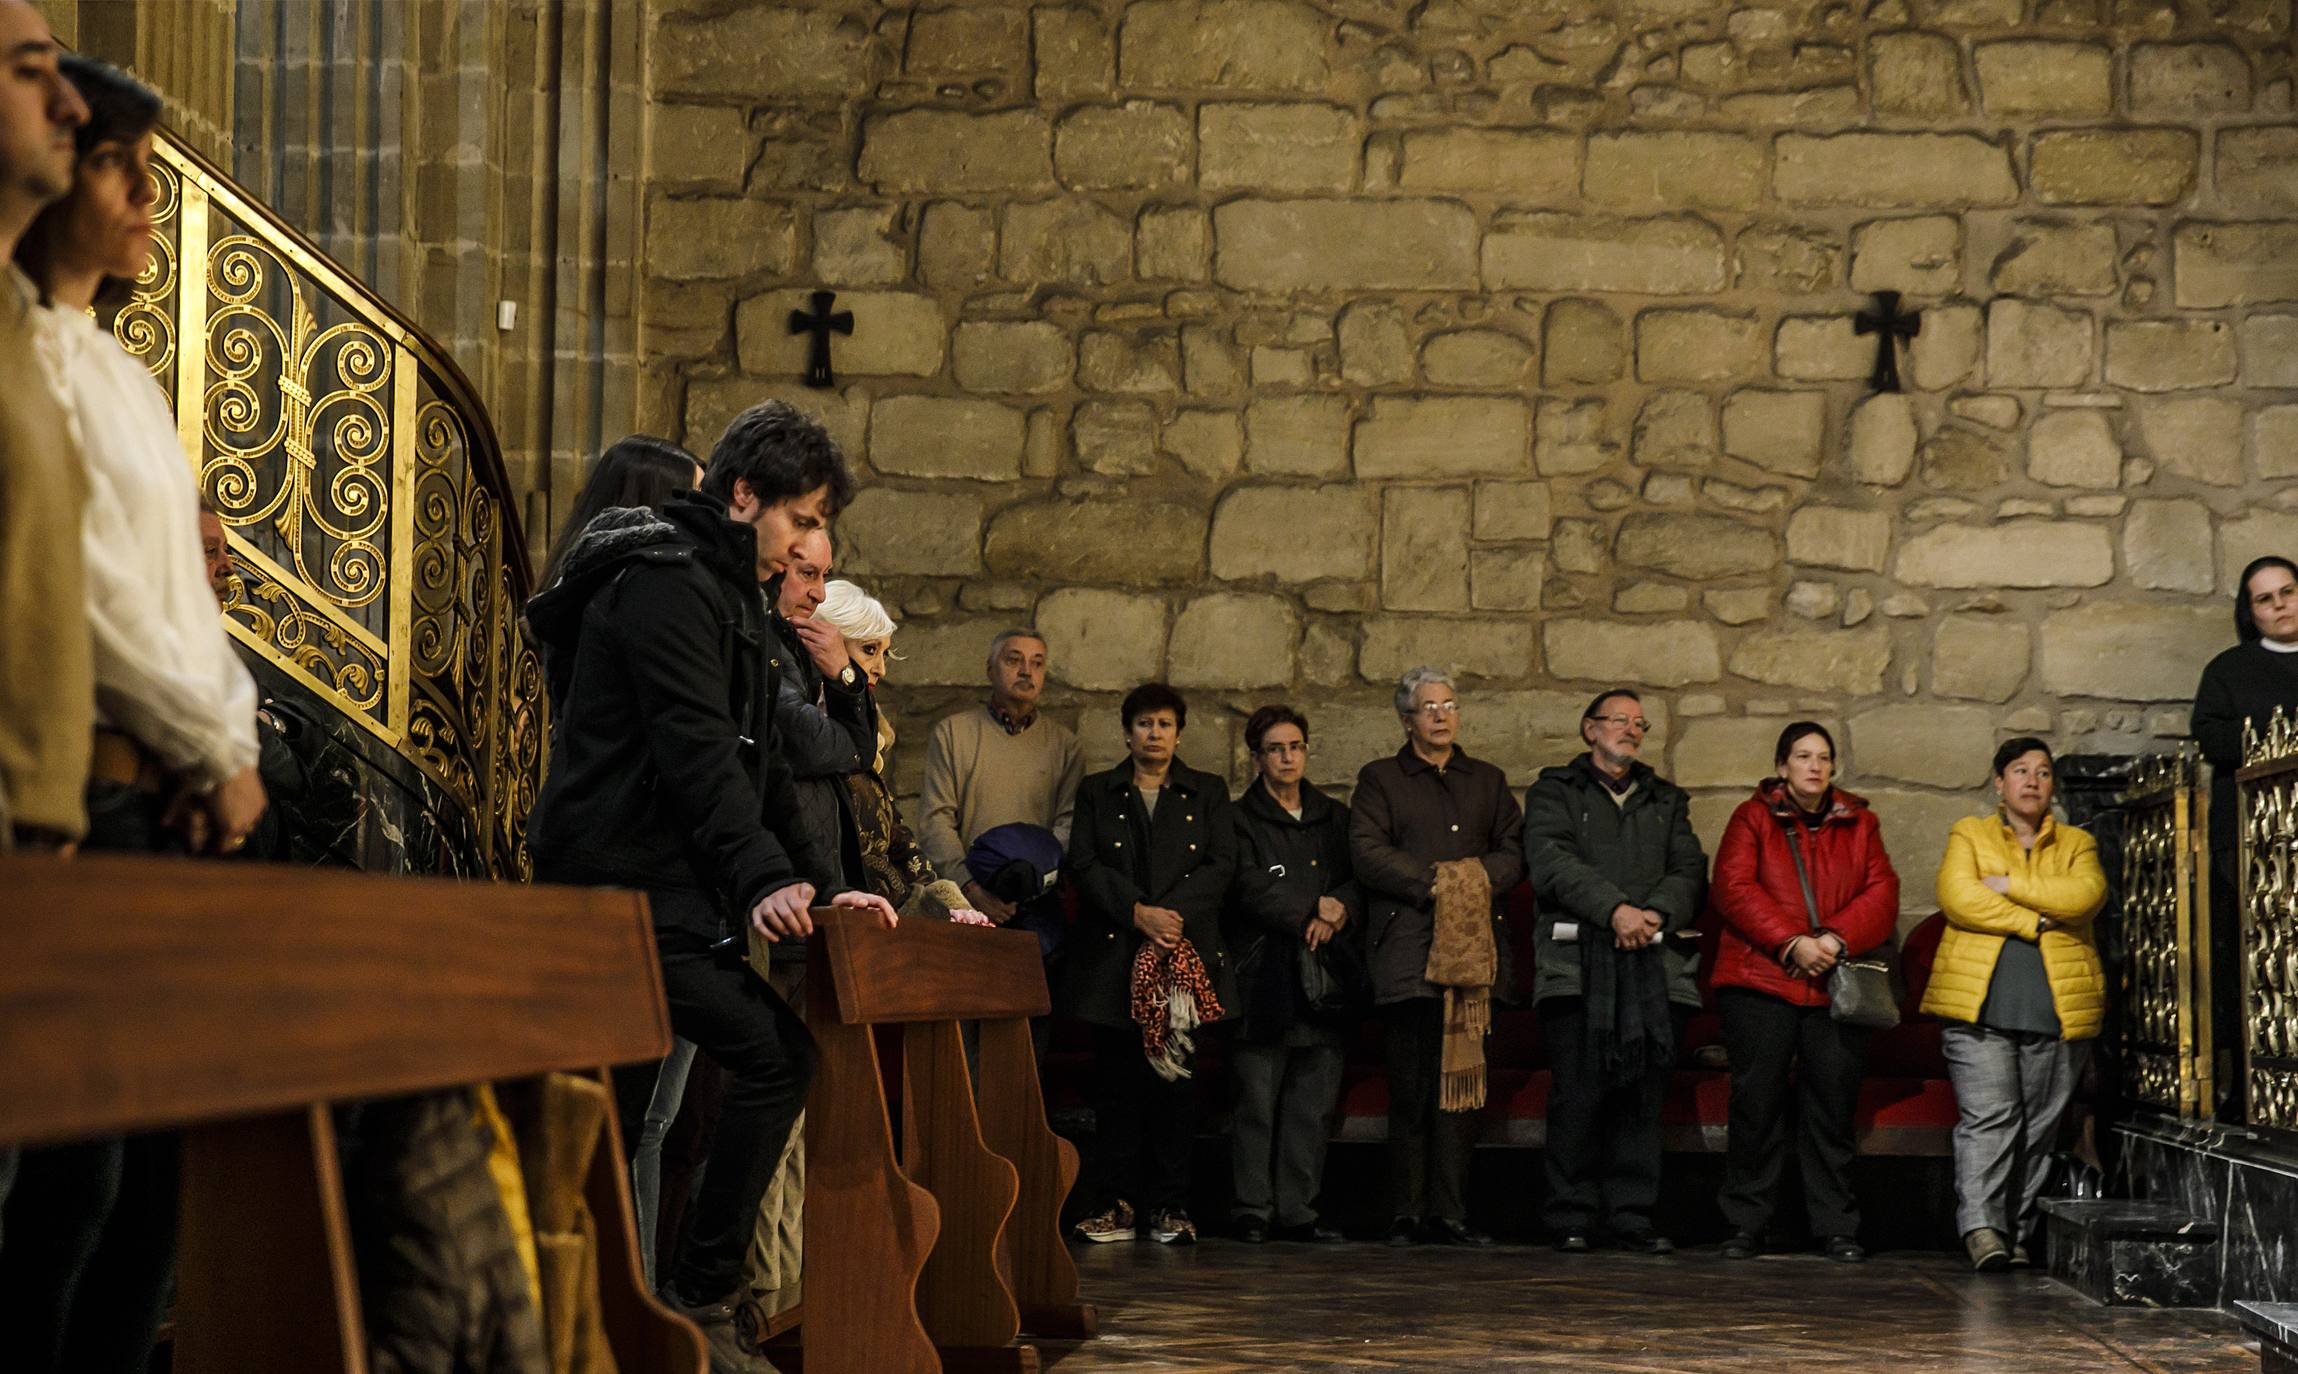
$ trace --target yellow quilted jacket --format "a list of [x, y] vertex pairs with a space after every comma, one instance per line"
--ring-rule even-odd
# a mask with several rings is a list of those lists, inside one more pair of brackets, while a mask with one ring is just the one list
[[[1937, 879], [1937, 897], [1947, 920], [1921, 1010], [1953, 1021], [1977, 1021], [2005, 938], [2037, 939], [2039, 919], [2047, 914], [2055, 924], [2038, 939], [2065, 1040], [2095, 1037], [2103, 1020], [2107, 990], [2091, 922], [2105, 900], [2106, 882], [2092, 837], [2081, 829], [2046, 819], [2032, 851], [2023, 850], [2000, 814], [1966, 818], [1953, 827]], [[2007, 876], [2008, 894], [1998, 894], [1983, 883], [1984, 877]]]

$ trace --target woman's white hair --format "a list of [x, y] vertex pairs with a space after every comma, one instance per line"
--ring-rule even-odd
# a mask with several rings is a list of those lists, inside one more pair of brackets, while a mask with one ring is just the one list
[[826, 584], [825, 596], [815, 613], [816, 617], [837, 629], [846, 639], [861, 643], [891, 639], [898, 625], [881, 602], [869, 595], [853, 582], [834, 578]]
[[1417, 693], [1420, 688], [1430, 685], [1441, 685], [1458, 691], [1452, 675], [1434, 666], [1422, 665], [1410, 669], [1401, 676], [1396, 687], [1395, 704], [1399, 715], [1410, 715], [1415, 709]]

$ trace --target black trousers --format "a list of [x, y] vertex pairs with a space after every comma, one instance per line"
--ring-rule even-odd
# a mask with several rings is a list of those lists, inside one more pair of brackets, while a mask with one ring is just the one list
[[[0, 1365], [12, 1373], [143, 1374], [173, 1286], [179, 1201], [180, 1136], [167, 1132], [126, 1138], [112, 1137], [23, 1150], [0, 1230]], [[88, 788], [89, 830], [81, 848], [92, 853], [183, 853], [182, 841], [159, 823], [167, 799], [126, 784], [98, 781]]]
[[[1159, 1210], [1186, 1210], [1190, 1192], [1199, 1085], [1194, 1077], [1167, 1082], [1149, 1066], [1139, 1029], [1093, 1026], [1092, 1031], [1096, 1062], [1096, 1132], [1092, 1151], [1093, 1185], [1089, 1194], [1096, 1212], [1123, 1200], [1133, 1204], [1141, 1221]], [[1201, 1040], [1208, 1028], [1200, 1028], [1191, 1034]]]
[[1478, 1114], [1445, 1112], [1439, 1108], [1443, 1022], [1441, 998], [1414, 998], [1380, 1007], [1384, 1030], [1384, 1058], [1389, 1095], [1388, 1148], [1392, 1217], [1416, 1219], [1430, 1218], [1466, 1222], [1467, 1179]]
[[[814, 1041], [798, 1016], [737, 953], [711, 950], [723, 931], [715, 899], [693, 891], [658, 890], [649, 893], [672, 1028], [725, 1070], [728, 1084], [695, 1200], [684, 1219], [678, 1262], [669, 1280], [683, 1298], [698, 1302], [722, 1299], [739, 1287], [760, 1204], [803, 1107], [815, 1064]], [[654, 1091], [658, 1063], [619, 1069], [614, 1075], [624, 1139], [635, 1140]]]
[[[1584, 1003], [1578, 998], [1551, 998], [1538, 1004], [1552, 1073], [1547, 1106], [1545, 1165], [1548, 1188], [1542, 1219], [1551, 1231], [1586, 1231], [1601, 1222], [1614, 1234], [1633, 1236], [1651, 1232], [1659, 1190], [1662, 1154], [1661, 1114], [1672, 1065], [1660, 1065], [1628, 1084], [1610, 1083], [1589, 1049]], [[1678, 1044], [1690, 1009], [1670, 1004]]]
[[1732, 1073], [1725, 1181], [1718, 1201], [1732, 1227], [1760, 1237], [1772, 1217], [1787, 1157], [1791, 1069], [1794, 1082], [1795, 1146], [1811, 1229], [1815, 1236], [1856, 1236], [1861, 1220], [1848, 1180], [1855, 1149], [1854, 1114], [1866, 1063], [1869, 1031], [1833, 1021], [1827, 1006], [1800, 1007], [1754, 990], [1730, 987], [1717, 990], [1717, 1001]]

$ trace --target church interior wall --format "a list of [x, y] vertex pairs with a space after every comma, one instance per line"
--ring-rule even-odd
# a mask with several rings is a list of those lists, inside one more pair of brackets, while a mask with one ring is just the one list
[[[1711, 840], [1790, 715], [1838, 725], [1848, 784], [1874, 799], [1918, 907], [1950, 821], [1976, 808], [1995, 740], [2034, 731], [2066, 750], [2146, 751], [2176, 740], [2200, 664], [2231, 639], [2231, 576], [2252, 555], [2298, 542], [2298, 174], [2288, 6], [1985, 0], [1753, 5], [1140, 0], [1068, 7], [674, 3], [651, 9], [641, 350], [650, 420], [703, 451], [731, 413], [768, 390], [809, 404], [865, 462], [865, 491], [841, 525], [841, 561], [902, 617], [891, 701], [911, 731], [973, 694], [986, 635], [1007, 621], [1038, 623], [1094, 757], [1115, 759], [1114, 694], [1159, 675], [1193, 691], [1188, 755], [1246, 776], [1238, 723], [1255, 703], [1290, 698], [1311, 714], [1319, 779], [1340, 785], [1398, 739], [1386, 684], [1422, 660], [1463, 673], [1467, 741], [1522, 782], [1573, 751], [1584, 698], [1613, 680], [1645, 685], [1663, 767], [1695, 789]], [[1902, 395], [1870, 393], [1875, 347], [1851, 323], [1877, 289], [1922, 312]], [[840, 388], [799, 392], [805, 345], [784, 323], [813, 287], [835, 288], [857, 331], [834, 341]]]

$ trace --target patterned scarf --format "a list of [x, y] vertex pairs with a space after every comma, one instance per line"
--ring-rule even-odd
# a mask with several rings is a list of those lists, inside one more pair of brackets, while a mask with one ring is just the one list
[[1186, 1063], [1194, 1048], [1190, 1032], [1199, 1025], [1221, 1020], [1224, 1015], [1199, 954], [1187, 939], [1183, 939], [1169, 951], [1148, 940], [1142, 944], [1132, 967], [1130, 1007], [1132, 1019], [1141, 1026], [1145, 1053], [1154, 1071], [1169, 1082], [1192, 1076]]
[[1497, 948], [1492, 928], [1492, 896], [1489, 874], [1478, 859], [1438, 862], [1433, 885], [1434, 911], [1431, 947], [1423, 977], [1443, 989], [1444, 1030], [1441, 1054], [1440, 1109], [1449, 1113], [1481, 1109], [1486, 1099], [1486, 1067], [1483, 1041], [1490, 1028], [1490, 996], [1497, 969]]

